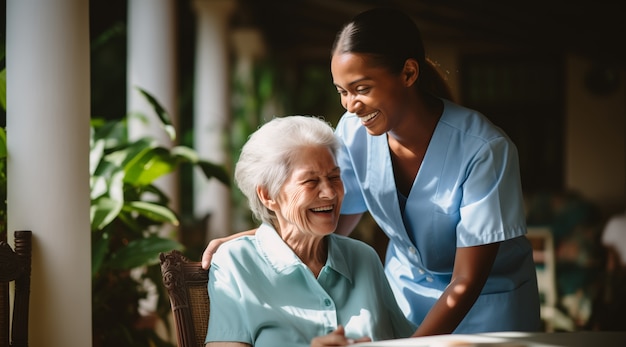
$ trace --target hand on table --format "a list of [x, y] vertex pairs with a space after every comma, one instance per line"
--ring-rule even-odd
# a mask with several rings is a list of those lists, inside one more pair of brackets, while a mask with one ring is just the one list
[[364, 337], [357, 339], [350, 339], [345, 337], [345, 331], [343, 326], [339, 325], [337, 329], [327, 335], [314, 338], [311, 342], [310, 347], [316, 347], [339, 346], [345, 346], [350, 345], [356, 343], [365, 342], [369, 342], [372, 340], [368, 337]]

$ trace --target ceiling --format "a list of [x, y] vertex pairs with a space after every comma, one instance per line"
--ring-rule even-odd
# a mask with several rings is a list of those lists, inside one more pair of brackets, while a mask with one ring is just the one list
[[535, 54], [574, 53], [613, 64], [623, 65], [626, 60], [626, 16], [619, 1], [588, 1], [532, 0], [521, 1], [479, 0], [263, 0], [238, 0], [242, 8], [235, 13], [235, 25], [254, 25], [262, 29], [271, 48], [278, 51], [304, 55], [324, 55], [326, 59], [335, 34], [343, 23], [359, 12], [371, 7], [390, 5], [404, 10], [412, 16], [420, 28], [424, 40], [428, 42], [444, 42], [465, 47], [488, 44], [503, 45], [522, 48]]

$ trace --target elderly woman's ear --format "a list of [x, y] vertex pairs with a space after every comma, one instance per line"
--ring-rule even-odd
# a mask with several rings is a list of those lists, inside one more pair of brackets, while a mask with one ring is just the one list
[[262, 204], [270, 210], [275, 211], [277, 210], [278, 204], [271, 198], [267, 189], [263, 187], [257, 186], [256, 191], [258, 197]]

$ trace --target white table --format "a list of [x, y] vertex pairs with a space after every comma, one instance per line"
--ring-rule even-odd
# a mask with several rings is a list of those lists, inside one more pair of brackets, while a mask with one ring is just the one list
[[626, 347], [626, 331], [615, 332], [578, 331], [578, 332], [546, 333], [530, 333], [508, 332], [464, 335], [460, 334], [432, 336], [415, 338], [391, 340], [356, 344], [352, 346], [356, 347], [463, 347], [468, 346], [483, 347], [483, 346], [518, 347]]

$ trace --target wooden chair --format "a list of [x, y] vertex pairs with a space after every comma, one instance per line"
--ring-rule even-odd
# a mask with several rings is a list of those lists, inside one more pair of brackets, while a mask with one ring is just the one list
[[575, 329], [574, 322], [558, 308], [558, 296], [556, 278], [556, 261], [554, 240], [552, 232], [549, 227], [528, 227], [526, 236], [529, 240], [533, 248], [533, 257], [536, 267], [539, 293], [541, 297], [541, 318], [545, 325], [546, 332], [553, 332], [557, 330], [573, 331]]
[[[14, 233], [15, 247], [15, 252], [8, 243], [0, 240], [0, 342], [0, 346], [23, 347], [28, 347], [28, 330], [31, 265], [32, 237], [31, 231], [17, 231]], [[10, 313], [9, 283], [14, 281], [13, 312], [12, 317]]]
[[206, 336], [209, 318], [209, 300], [207, 284], [208, 280], [208, 271], [203, 269], [200, 262], [193, 262], [188, 259], [179, 251], [175, 250], [160, 254], [161, 271], [164, 285], [168, 292], [175, 324], [176, 335], [179, 347], [203, 347]]

